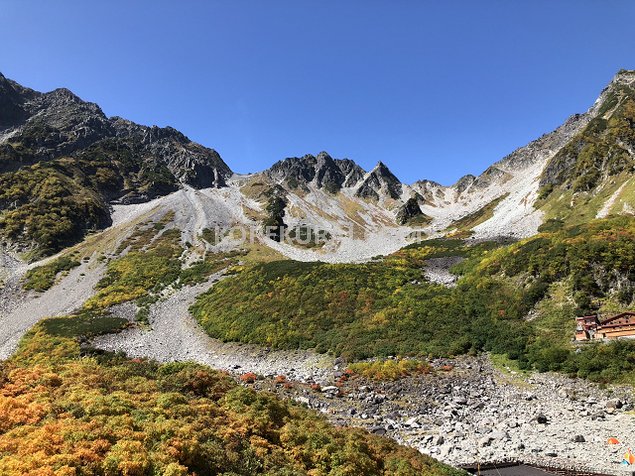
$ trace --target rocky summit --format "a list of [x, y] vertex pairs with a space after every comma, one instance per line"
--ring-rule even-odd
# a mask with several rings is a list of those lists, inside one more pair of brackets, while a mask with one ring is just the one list
[[[88, 231], [108, 226], [111, 204], [143, 203], [186, 187], [197, 189], [228, 187], [266, 207], [263, 197], [276, 187], [281, 187], [296, 213], [287, 215], [286, 225], [309, 226], [324, 229], [334, 240], [320, 251], [341, 252], [340, 260], [349, 255], [346, 228], [353, 224], [366, 235], [380, 233], [388, 226], [395, 228], [379, 249], [372, 241], [356, 248], [359, 259], [392, 251], [406, 244], [407, 226], [417, 228], [431, 238], [453, 234], [476, 239], [503, 237], [523, 238], [535, 234], [542, 223], [551, 219], [574, 222], [581, 210], [590, 216], [629, 212], [630, 181], [629, 172], [632, 168], [631, 125], [634, 73], [621, 70], [587, 112], [571, 116], [562, 126], [499, 160], [479, 175], [468, 174], [449, 187], [425, 179], [409, 185], [401, 182], [382, 161], [368, 173], [350, 159], [335, 159], [326, 152], [281, 160], [265, 171], [248, 176], [234, 175], [216, 151], [190, 141], [186, 136], [171, 127], [142, 126], [118, 117], [107, 118], [96, 104], [84, 101], [65, 88], [41, 94], [0, 75], [0, 168], [7, 183], [0, 199], [0, 219], [6, 224], [3, 233], [6, 244], [52, 252], [81, 239]], [[37, 210], [42, 219], [55, 210], [60, 193], [77, 208], [77, 194], [93, 197], [89, 206], [81, 205], [86, 210], [77, 214], [63, 235], [41, 236], [45, 233], [25, 226], [26, 216], [35, 212], [27, 205], [34, 201], [52, 203]], [[27, 187], [11, 187], [9, 183], [26, 185], [26, 173], [55, 178], [66, 192], [47, 191], [47, 197]], [[562, 199], [557, 190], [570, 198]]]
[[118, 117], [107, 118], [98, 105], [84, 101], [67, 89], [62, 88], [46, 93], [42, 93], [24, 87], [0, 75], [0, 141], [2, 145], [1, 172], [15, 171], [21, 167], [64, 157], [78, 157], [87, 152], [104, 148], [106, 157], [113, 147], [127, 148], [130, 154], [141, 158], [144, 167], [151, 168], [165, 167], [177, 182], [199, 188], [224, 186], [226, 178], [231, 175], [231, 171], [215, 151], [194, 143], [181, 133], [170, 127], [163, 128], [142, 126]]

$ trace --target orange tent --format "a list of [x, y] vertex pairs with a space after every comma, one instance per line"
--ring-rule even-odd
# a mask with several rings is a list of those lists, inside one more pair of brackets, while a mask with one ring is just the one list
[[613, 437], [609, 438], [607, 442], [611, 445], [615, 445], [620, 444], [619, 440], [616, 438]]
[[630, 447], [624, 456], [624, 458], [623, 463], [627, 465], [634, 465], [635, 463], [635, 456], [631, 450]]

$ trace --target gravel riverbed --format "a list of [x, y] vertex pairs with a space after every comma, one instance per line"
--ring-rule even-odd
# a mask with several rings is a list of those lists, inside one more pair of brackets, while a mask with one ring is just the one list
[[[512, 460], [564, 468], [574, 468], [610, 474], [631, 474], [620, 462], [629, 445], [635, 446], [635, 423], [633, 391], [627, 387], [612, 387], [604, 389], [597, 385], [555, 374], [534, 374], [523, 376], [494, 368], [487, 357], [478, 358], [467, 357], [455, 360], [441, 360], [433, 362], [436, 371], [432, 374], [406, 378], [392, 382], [377, 382], [352, 379], [342, 384], [314, 389], [301, 384], [286, 388], [266, 380], [258, 381], [256, 385], [301, 402], [324, 413], [336, 424], [361, 426], [375, 433], [388, 436], [453, 465]], [[622, 444], [612, 446], [607, 443], [609, 437], [617, 437]], [[452, 367], [451, 371], [440, 370]]]
[[[101, 349], [126, 352], [129, 356], [153, 358], [162, 361], [190, 360], [228, 371], [237, 377], [250, 371], [263, 376], [254, 385], [300, 402], [325, 414], [336, 424], [363, 427], [375, 433], [388, 436], [453, 465], [492, 461], [517, 460], [567, 468], [583, 468], [611, 474], [625, 474], [619, 460], [629, 444], [635, 446], [635, 423], [633, 390], [627, 387], [602, 387], [585, 381], [551, 373], [523, 375], [495, 368], [486, 356], [434, 361], [434, 373], [387, 382], [366, 381], [359, 378], [339, 382], [347, 364], [341, 360], [305, 351], [275, 351], [256, 346], [221, 342], [208, 336], [187, 311], [197, 295], [223, 276], [219, 274], [211, 278], [210, 282], [174, 292], [150, 308], [150, 328], [134, 327], [119, 333], [96, 338], [92, 344]], [[624, 444], [613, 446], [606, 444], [609, 437], [616, 437]], [[287, 385], [276, 383], [274, 376], [286, 376]]]

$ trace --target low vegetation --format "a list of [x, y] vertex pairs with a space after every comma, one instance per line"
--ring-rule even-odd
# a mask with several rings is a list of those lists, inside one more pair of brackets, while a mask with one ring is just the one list
[[332, 237], [330, 233], [324, 230], [318, 229], [305, 225], [299, 225], [287, 231], [286, 236], [288, 242], [296, 246], [310, 249], [323, 247]]
[[370, 361], [353, 363], [348, 366], [348, 370], [351, 375], [373, 380], [394, 380], [413, 375], [430, 373], [432, 369], [428, 363], [424, 361], [416, 359], [381, 359]]
[[[249, 266], [234, 277], [224, 280], [199, 298], [192, 311], [207, 332], [218, 338], [284, 348], [310, 348], [355, 360], [395, 355], [416, 356], [445, 356], [486, 351], [505, 355], [516, 362], [520, 369], [556, 370], [602, 382], [630, 381], [635, 360], [635, 342], [624, 342], [576, 347], [571, 343], [575, 327], [575, 316], [582, 313], [631, 308], [635, 303], [635, 219], [628, 216], [595, 221], [585, 227], [551, 223], [537, 236], [514, 244], [484, 243], [471, 247], [459, 240], [430, 240], [412, 245], [388, 257], [361, 264], [336, 264], [277, 261]], [[455, 289], [427, 282], [422, 274], [426, 259], [442, 256], [462, 256], [466, 259], [452, 269], [460, 278]]]
[[137, 320], [143, 323], [147, 321], [149, 306], [158, 299], [160, 292], [169, 286], [178, 287], [203, 283], [213, 274], [238, 264], [240, 258], [247, 253], [243, 250], [215, 253], [208, 253], [202, 258], [186, 266], [181, 259], [184, 251], [180, 231], [174, 228], [167, 228], [167, 224], [172, 220], [173, 214], [169, 213], [156, 223], [149, 222], [142, 225], [127, 239], [119, 246], [118, 253], [124, 253], [108, 263], [105, 277], [97, 285], [98, 292], [85, 303], [85, 309], [94, 311], [107, 309], [111, 306], [134, 300], [139, 307]]
[[0, 364], [0, 475], [64, 475], [135, 476], [148, 475], [181, 476], [199, 474], [248, 475], [453, 475], [462, 473], [447, 467], [416, 451], [360, 430], [333, 427], [322, 417], [299, 406], [277, 400], [274, 396], [242, 387], [223, 374], [193, 363], [175, 363], [160, 365], [154, 362], [108, 354], [82, 355], [77, 340], [58, 330], [61, 321], [45, 321], [34, 328], [23, 341], [18, 352], [11, 360]]
[[542, 191], [542, 197], [546, 198], [560, 187], [569, 188], [576, 192], [588, 191], [599, 185], [604, 176], [613, 176], [632, 169], [634, 161], [629, 149], [635, 144], [635, 92], [631, 87], [621, 86], [613, 91], [604, 103], [604, 111], [591, 121], [585, 129], [559, 152], [552, 160], [543, 178], [545, 188]]
[[50, 318], [42, 322], [41, 327], [47, 334], [53, 336], [74, 338], [77, 337], [90, 337], [98, 335], [117, 332], [127, 327], [129, 323], [126, 319], [100, 315], [87, 312], [82, 312], [78, 314], [70, 316]]
[[154, 292], [158, 291], [177, 280], [181, 272], [181, 264], [180, 257], [183, 251], [180, 241], [180, 231], [172, 228], [159, 233], [149, 246], [143, 249], [131, 251], [109, 263], [106, 275], [97, 285], [98, 291], [86, 304], [86, 309], [104, 309], [113, 305], [145, 297]]
[[[426, 282], [422, 273], [426, 258], [449, 255], [486, 253], [491, 244], [460, 248], [458, 240], [446, 242], [439, 240], [410, 247], [385, 259], [363, 264], [335, 264], [282, 261], [259, 264], [245, 269], [235, 277], [222, 281], [199, 299], [191, 310], [210, 334], [221, 339], [245, 342], [255, 342], [274, 347], [293, 348], [314, 348], [321, 352], [331, 352], [352, 359], [398, 355], [442, 355], [482, 349], [484, 344], [481, 334], [490, 332], [483, 322], [469, 319], [448, 319], [448, 315], [465, 316], [465, 311], [454, 297], [457, 291]], [[481, 297], [473, 312], [485, 321], [493, 314], [507, 301], [507, 293], [502, 291], [499, 299]], [[488, 338], [502, 345], [509, 340], [507, 335], [495, 336], [493, 332]], [[504, 328], [494, 320], [493, 326]]]
[[57, 277], [62, 273], [67, 272], [82, 264], [71, 256], [62, 256], [44, 265], [33, 268], [28, 271], [24, 277], [23, 288], [27, 290], [34, 290], [40, 292], [46, 291], [55, 284]]
[[0, 235], [4, 238], [23, 245], [36, 248], [43, 254], [51, 254], [77, 242], [90, 230], [104, 227], [110, 224], [108, 208], [101, 196], [90, 188], [83, 185], [86, 178], [80, 171], [65, 169], [60, 162], [48, 162], [22, 168], [14, 172], [0, 173]]
[[[635, 144], [635, 89], [625, 85], [614, 85], [596, 117], [551, 159], [543, 173], [537, 206], [545, 211], [548, 218], [562, 219], [569, 224], [585, 223], [592, 219], [614, 192], [630, 178], [635, 162], [633, 155]], [[632, 199], [632, 187], [623, 190], [630, 200], [619, 205], [632, 207], [635, 203]]]

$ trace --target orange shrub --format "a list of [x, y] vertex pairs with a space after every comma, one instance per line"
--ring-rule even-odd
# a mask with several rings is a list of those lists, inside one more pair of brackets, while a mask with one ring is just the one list
[[243, 374], [239, 377], [242, 382], [245, 383], [250, 384], [254, 383], [257, 379], [257, 375], [255, 373], [251, 372], [246, 372], [248, 373]]

